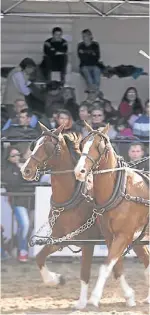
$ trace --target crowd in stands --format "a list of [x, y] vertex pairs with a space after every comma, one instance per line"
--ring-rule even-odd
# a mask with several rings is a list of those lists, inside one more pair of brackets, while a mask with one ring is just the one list
[[[100, 48], [98, 43], [94, 41], [91, 31], [87, 29], [82, 31], [83, 40], [78, 46], [77, 51], [79, 59], [79, 69], [87, 84], [87, 97], [78, 105], [76, 101], [76, 92], [74, 87], [65, 86], [65, 78], [68, 56], [67, 58], [68, 46], [67, 42], [62, 36], [62, 30], [58, 27], [53, 29], [51, 38], [45, 41], [44, 46], [44, 56], [39, 68], [42, 74], [45, 84], [45, 88], [41, 90], [36, 85], [36, 74], [37, 67], [34, 61], [30, 58], [26, 58], [20, 62], [19, 66], [10, 71], [8, 75], [7, 81], [3, 98], [2, 123], [1, 138], [2, 136], [2, 162], [3, 168], [2, 177], [2, 181], [7, 184], [7, 190], [15, 192], [18, 191], [24, 191], [22, 186], [26, 181], [22, 179], [20, 168], [29, 156], [31, 154], [30, 147], [31, 140], [36, 139], [41, 133], [38, 121], [42, 122], [47, 128], [53, 129], [64, 123], [64, 128], [63, 133], [74, 132], [81, 134], [83, 139], [88, 133], [84, 123], [84, 119], [91, 125], [94, 130], [104, 126], [108, 122], [110, 127], [108, 135], [112, 141], [116, 139], [130, 139], [132, 144], [120, 144], [115, 147], [118, 153], [124, 156], [127, 161], [136, 161], [148, 155], [147, 145], [142, 144], [141, 141], [145, 140], [149, 140], [150, 124], [150, 104], [149, 100], [145, 100], [145, 104], [142, 103], [137, 91], [134, 87], [129, 87], [125, 92], [122, 98], [115, 108], [111, 105], [111, 100], [107, 100], [99, 89], [100, 85], [101, 72], [99, 67], [100, 53]], [[18, 256], [20, 261], [26, 261], [28, 256], [27, 249], [27, 237], [29, 229], [28, 207], [24, 198], [16, 197], [13, 201], [12, 205], [18, 224], [18, 234], [19, 238], [18, 247]], [[56, 71], [60, 71], [60, 81], [51, 81], [51, 74]], [[142, 167], [146, 170], [149, 169], [147, 161]], [[27, 140], [23, 143], [19, 140]], [[13, 139], [13, 145], [10, 144]]]

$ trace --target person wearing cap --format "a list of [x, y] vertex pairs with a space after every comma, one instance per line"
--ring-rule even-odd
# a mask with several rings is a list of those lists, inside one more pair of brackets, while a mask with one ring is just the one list
[[34, 61], [33, 60], [29, 58], [25, 58], [20, 62], [19, 66], [18, 66], [11, 70], [8, 76], [6, 85], [3, 98], [3, 104], [8, 105], [15, 105], [16, 98], [25, 101], [25, 98], [31, 94], [30, 84], [31, 84], [30, 78], [31, 74], [35, 71], [36, 67], [36, 65]]

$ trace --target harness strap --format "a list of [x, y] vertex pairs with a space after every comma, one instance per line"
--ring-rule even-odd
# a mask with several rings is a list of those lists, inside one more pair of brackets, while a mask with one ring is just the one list
[[75, 191], [73, 195], [70, 200], [63, 202], [65, 203], [57, 203], [53, 201], [52, 196], [51, 199], [51, 206], [55, 208], [65, 208], [65, 210], [70, 210], [76, 208], [84, 199], [85, 201], [85, 199], [82, 193], [83, 189], [85, 189], [85, 183], [83, 182], [79, 182], [78, 180], [77, 185]]
[[[118, 176], [116, 181], [115, 188], [111, 197], [104, 205], [100, 205], [95, 203], [94, 204], [95, 209], [98, 210], [98, 214], [102, 214], [106, 211], [108, 211], [114, 208], [120, 204], [123, 199], [122, 191], [125, 195], [126, 188], [126, 184], [127, 178], [125, 170], [118, 172]], [[118, 167], [122, 167], [124, 162], [119, 158], [118, 161]]]

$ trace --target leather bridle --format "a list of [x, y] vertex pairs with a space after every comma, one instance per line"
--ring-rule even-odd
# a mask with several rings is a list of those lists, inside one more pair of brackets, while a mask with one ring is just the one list
[[30, 150], [33, 151], [35, 144], [39, 139], [45, 136], [56, 139], [57, 141], [56, 145], [55, 145], [53, 153], [50, 156], [46, 146], [46, 141], [43, 141], [43, 145], [47, 158], [42, 162], [43, 164], [41, 167], [41, 161], [33, 154], [31, 154], [30, 158], [36, 161], [38, 164], [36, 170], [37, 168], [37, 172], [43, 171], [45, 170], [47, 166], [47, 162], [56, 154], [57, 156], [60, 152], [61, 148], [59, 143], [60, 141], [58, 136], [51, 131], [44, 131], [35, 141], [31, 143]]
[[[99, 166], [100, 161], [103, 156], [105, 156], [106, 158], [107, 152], [108, 152], [110, 148], [110, 144], [109, 139], [106, 135], [101, 132], [97, 130], [94, 130], [90, 132], [89, 135], [82, 140], [83, 142], [87, 137], [91, 136], [98, 135], [102, 138], [102, 140], [105, 140], [106, 144], [105, 142], [105, 147], [102, 153], [100, 151], [99, 146], [100, 148], [100, 143], [101, 141], [99, 143], [98, 147], [98, 151], [100, 155], [99, 159], [97, 161], [87, 153], [83, 153], [82, 152], [81, 157], [84, 156], [86, 156], [88, 160], [89, 159], [92, 163], [92, 171], [95, 167]], [[82, 141], [81, 144], [82, 146]]]

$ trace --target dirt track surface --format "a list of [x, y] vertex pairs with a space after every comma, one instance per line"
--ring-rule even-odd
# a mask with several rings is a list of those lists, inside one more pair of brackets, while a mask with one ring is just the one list
[[[35, 262], [36, 261], [31, 261], [27, 264], [20, 264], [13, 261], [6, 261], [2, 263], [2, 289], [1, 293], [2, 297], [1, 306], [2, 304], [1, 314], [19, 314], [23, 315], [27, 314], [72, 315], [86, 315], [95, 315], [99, 314], [104, 315], [142, 315], [149, 314], [149, 309], [148, 305], [143, 303], [142, 300], [147, 297], [148, 289], [145, 281], [143, 265], [133, 259], [125, 261], [125, 272], [129, 283], [135, 291], [137, 306], [131, 309], [126, 306], [118, 281], [114, 280], [112, 276], [108, 279], [100, 305], [98, 309], [89, 305], [84, 311], [76, 311], [73, 309], [74, 301], [78, 299], [79, 295], [80, 285], [79, 279], [80, 275], [80, 263], [62, 263], [64, 264], [47, 262], [47, 264], [50, 270], [60, 273], [66, 277], [66, 283], [64, 286], [54, 287], [45, 287], [42, 282], [40, 274]], [[97, 263], [92, 265], [92, 272], [89, 290], [89, 294], [93, 288], [97, 278], [99, 266], [99, 264]]]

